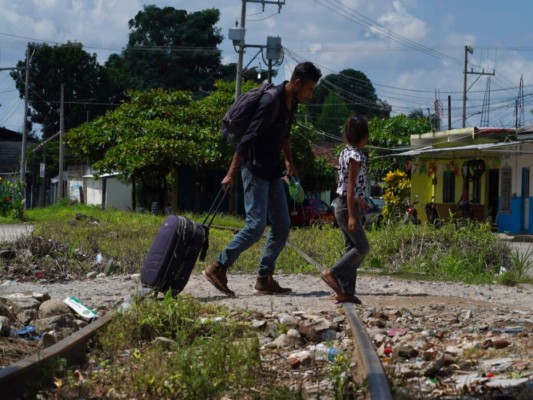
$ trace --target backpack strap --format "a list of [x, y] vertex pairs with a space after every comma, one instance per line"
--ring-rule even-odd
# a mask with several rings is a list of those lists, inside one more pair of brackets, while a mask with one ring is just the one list
[[270, 121], [269, 126], [273, 125], [277, 120], [279, 115], [279, 111], [280, 103], [279, 94], [280, 94], [276, 87], [272, 87], [265, 92], [268, 93], [274, 98], [275, 107], [274, 105], [274, 111], [272, 114]]

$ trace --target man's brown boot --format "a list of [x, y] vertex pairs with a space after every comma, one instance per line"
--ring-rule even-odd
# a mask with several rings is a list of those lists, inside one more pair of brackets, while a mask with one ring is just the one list
[[255, 286], [255, 292], [259, 294], [284, 294], [292, 292], [292, 289], [288, 288], [282, 288], [277, 281], [273, 278], [272, 274], [268, 274], [263, 276], [258, 276]]
[[235, 292], [229, 289], [227, 285], [227, 280], [226, 271], [220, 266], [215, 262], [205, 269], [202, 273], [207, 280], [218, 290], [223, 293], [230, 296], [235, 296]]

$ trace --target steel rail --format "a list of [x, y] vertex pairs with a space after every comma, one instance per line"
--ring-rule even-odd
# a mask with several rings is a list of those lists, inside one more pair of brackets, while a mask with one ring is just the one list
[[97, 331], [107, 324], [111, 320], [116, 312], [112, 311], [99, 318], [73, 334], [49, 347], [42, 350], [26, 358], [0, 369], [0, 393], [7, 399], [15, 399], [25, 395], [29, 390], [34, 389], [40, 383], [39, 374], [43, 369], [52, 368], [52, 363], [59, 358], [65, 358], [69, 365], [82, 362], [85, 360], [87, 344]]
[[[392, 400], [392, 396], [388, 381], [381, 362], [375, 350], [374, 352], [374, 346], [357, 314], [355, 305], [352, 303], [343, 303], [343, 307], [352, 331], [356, 340], [356, 347], [359, 349], [358, 354], [366, 372], [366, 377], [369, 387], [370, 397], [375, 400]], [[322, 274], [326, 268], [304, 252], [288, 242], [286, 247], [289, 247], [309, 263], [318, 268]], [[355, 375], [361, 375], [357, 370]]]
[[392, 400], [392, 396], [388, 381], [381, 362], [376, 351], [373, 350], [374, 346], [363, 325], [357, 315], [355, 305], [351, 303], [342, 303], [353, 333], [356, 339], [357, 346], [359, 350], [358, 354], [360, 355], [366, 374], [371, 398], [377, 400]]

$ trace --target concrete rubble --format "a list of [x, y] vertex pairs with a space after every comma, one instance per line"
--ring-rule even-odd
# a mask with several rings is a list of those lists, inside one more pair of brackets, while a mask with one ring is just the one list
[[[357, 311], [381, 360], [394, 391], [409, 396], [415, 394], [424, 398], [455, 398], [460, 395], [476, 397], [496, 393], [503, 398], [533, 398], [533, 348], [532, 343], [533, 311], [500, 304], [493, 307], [488, 303], [465, 302], [466, 306], [428, 303], [412, 307], [360, 306]], [[342, 306], [321, 311], [255, 311], [248, 322], [257, 333], [261, 346], [261, 363], [264, 373], [275, 374], [291, 388], [301, 391], [311, 398], [319, 392], [322, 399], [334, 398], [335, 382], [343, 372], [337, 367], [343, 363], [354, 369], [360, 368], [351, 356], [354, 344]], [[40, 346], [49, 346], [88, 323], [75, 315], [59, 298], [52, 299], [46, 292], [0, 294], [0, 332], [4, 337], [19, 332], [21, 340], [37, 339]], [[365, 387], [353, 381], [348, 388], [353, 398], [364, 398]], [[111, 304], [86, 304], [103, 311]], [[30, 325], [35, 331], [23, 332]]]

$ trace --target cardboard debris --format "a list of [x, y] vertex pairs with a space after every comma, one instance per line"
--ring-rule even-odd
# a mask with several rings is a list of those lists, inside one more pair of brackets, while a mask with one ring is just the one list
[[78, 299], [74, 295], [65, 299], [64, 302], [66, 304], [82, 318], [88, 321], [99, 317], [99, 314], [93, 309], [86, 306]]

